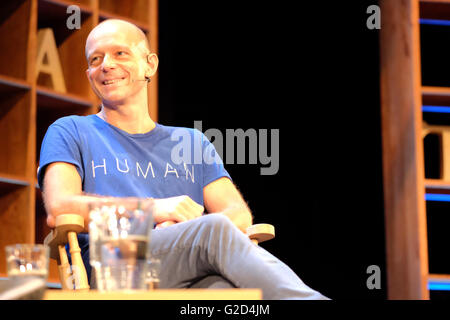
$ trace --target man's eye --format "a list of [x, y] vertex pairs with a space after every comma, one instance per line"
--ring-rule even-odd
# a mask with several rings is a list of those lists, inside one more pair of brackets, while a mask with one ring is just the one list
[[118, 50], [117, 55], [122, 56], [123, 56], [128, 52], [123, 51], [119, 51]]
[[99, 58], [98, 56], [91, 58], [90, 63], [91, 61], [91, 64], [96, 62], [100, 59]]

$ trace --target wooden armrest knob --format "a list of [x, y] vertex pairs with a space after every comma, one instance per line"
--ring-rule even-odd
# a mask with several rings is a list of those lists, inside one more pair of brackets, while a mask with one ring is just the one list
[[[80, 252], [81, 252], [76, 235], [84, 230], [84, 218], [79, 215], [71, 214], [64, 214], [56, 217], [55, 222], [55, 229], [48, 235], [44, 241], [50, 248], [50, 258], [57, 260], [61, 283], [63, 289], [72, 290], [88, 290], [89, 288], [86, 271]], [[72, 267], [70, 266], [64, 244], [69, 243], [69, 250], [71, 257]]]
[[44, 243], [50, 247], [50, 258], [54, 259], [58, 259], [59, 255], [58, 249], [58, 245], [64, 245], [68, 242], [68, 238], [67, 233], [70, 232], [81, 233], [84, 229], [84, 220], [82, 216], [74, 214], [64, 214], [56, 217], [55, 224], [55, 229], [45, 238]]
[[247, 234], [252, 241], [254, 240], [258, 242], [259, 243], [272, 239], [275, 237], [275, 229], [273, 225], [267, 224], [255, 224], [247, 228]]

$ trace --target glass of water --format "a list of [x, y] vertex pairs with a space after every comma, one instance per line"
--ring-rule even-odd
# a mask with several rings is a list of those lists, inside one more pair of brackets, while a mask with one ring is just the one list
[[154, 257], [150, 257], [150, 260], [148, 260], [147, 268], [146, 273], [147, 271], [147, 276], [146, 281], [147, 285], [147, 289], [150, 290], [158, 289], [159, 288], [160, 278], [160, 272], [161, 264], [160, 259], [158, 259]]
[[9, 245], [5, 247], [6, 252], [7, 272], [8, 276], [11, 280], [38, 277], [45, 281], [47, 280], [49, 267], [49, 247], [42, 244], [15, 244], [13, 245]]
[[144, 290], [148, 288], [146, 283], [150, 254], [150, 237], [153, 226], [152, 201], [136, 198], [117, 198], [113, 200], [106, 200], [90, 203], [89, 241], [90, 263], [93, 269], [96, 286], [99, 291], [138, 290]]

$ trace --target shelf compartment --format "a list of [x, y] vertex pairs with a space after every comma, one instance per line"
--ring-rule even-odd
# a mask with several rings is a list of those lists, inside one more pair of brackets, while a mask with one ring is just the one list
[[31, 0], [22, 1], [1, 1], [0, 6], [0, 48], [2, 48], [2, 57], [0, 60], [0, 74], [22, 79], [26, 79], [27, 71], [27, 54], [29, 50], [28, 43], [29, 36], [28, 33], [31, 14]]
[[96, 112], [97, 108], [93, 107], [96, 105], [96, 100], [90, 100], [78, 95], [72, 94], [63, 94], [44, 87], [38, 86], [37, 89], [37, 119], [36, 124], [37, 128], [36, 133], [36, 155], [35, 160], [37, 164], [39, 161], [41, 143], [48, 128], [53, 122], [62, 117], [72, 115], [88, 115]]
[[[34, 189], [30, 186], [18, 186], [14, 188], [9, 188], [8, 192], [0, 194], [0, 247], [3, 248], [7, 245], [18, 243], [34, 243], [34, 215], [33, 211], [34, 201]], [[6, 262], [4, 250], [0, 250], [0, 274], [6, 274]]]
[[[53, 29], [56, 44], [66, 86], [67, 92], [87, 97], [95, 96], [90, 87], [90, 85], [85, 73], [87, 66], [85, 55], [85, 42], [89, 33], [94, 26], [93, 12], [88, 6], [79, 5], [81, 12], [81, 24], [80, 29], [69, 30], [66, 26], [66, 21], [69, 15], [66, 13], [67, 5], [72, 4], [68, 2], [44, 0], [46, 1], [39, 1], [38, 12], [38, 29], [49, 28]], [[51, 84], [49, 77], [42, 74], [37, 79], [37, 85], [51, 88]]]
[[147, 36], [149, 31], [149, 27], [148, 25], [141, 22], [128, 17], [117, 14], [104, 11], [99, 11], [99, 22], [102, 22], [108, 19], [118, 19], [127, 21], [135, 25], [141, 29]]
[[450, 216], [448, 213], [450, 209], [450, 203], [449, 201], [450, 195], [446, 194], [439, 194], [448, 198], [446, 201], [427, 201], [426, 205], [427, 227], [429, 271], [430, 274], [450, 274], [450, 256], [444, 253], [448, 251], [450, 242], [450, 235], [447, 230], [450, 223]]
[[34, 139], [34, 133], [31, 127], [31, 112], [30, 108], [31, 100], [31, 91], [21, 88], [16, 91], [8, 92], [0, 92], [0, 137], [4, 137], [0, 141], [0, 150], [3, 150], [0, 154], [0, 172], [21, 176], [26, 176], [31, 169], [29, 166], [33, 151], [29, 147]]
[[99, 13], [100, 21], [102, 21], [101, 17], [102, 18], [117, 18], [129, 21], [148, 31], [148, 27], [149, 6], [149, 1], [145, 0], [124, 1], [108, 0], [99, 0]]
[[427, 19], [446, 20], [450, 20], [450, 1], [440, 0], [420, 0], [419, 7], [419, 14], [421, 19]]
[[450, 87], [450, 79], [446, 76], [447, 72], [446, 70], [450, 70], [450, 62], [447, 60], [450, 53], [450, 26], [448, 25], [450, 21], [445, 21], [433, 21], [443, 23], [447, 25], [422, 23], [420, 25], [420, 52], [422, 85], [425, 86]]

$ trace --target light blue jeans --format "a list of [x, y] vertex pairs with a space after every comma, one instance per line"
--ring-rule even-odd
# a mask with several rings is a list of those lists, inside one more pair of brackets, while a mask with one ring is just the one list
[[231, 287], [246, 288], [261, 288], [263, 293], [263, 299], [312, 299], [316, 300], [328, 298], [307, 286], [289, 267], [260, 246], [253, 244], [226, 216], [219, 214], [208, 214], [199, 218], [152, 231], [151, 246], [152, 256], [161, 260], [160, 283], [160, 288], [186, 288], [190, 287], [223, 288]]

